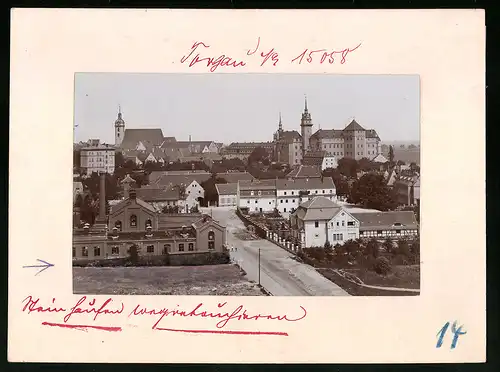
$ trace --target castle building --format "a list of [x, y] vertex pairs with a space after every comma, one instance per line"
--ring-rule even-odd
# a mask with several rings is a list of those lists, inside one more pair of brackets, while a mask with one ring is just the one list
[[345, 128], [340, 130], [334, 129], [320, 129], [312, 133], [313, 124], [311, 114], [308, 109], [308, 103], [306, 98], [300, 124], [300, 135], [296, 130], [289, 131], [283, 130], [282, 120], [280, 113], [278, 129], [274, 134], [275, 154], [275, 160], [279, 162], [290, 164], [292, 166], [304, 163], [305, 159], [310, 158], [311, 153], [320, 151], [326, 156], [336, 158], [331, 163], [336, 165], [336, 160], [344, 157], [358, 160], [363, 158], [374, 159], [382, 153], [381, 148], [381, 141], [376, 131], [372, 129], [365, 129], [353, 119]]

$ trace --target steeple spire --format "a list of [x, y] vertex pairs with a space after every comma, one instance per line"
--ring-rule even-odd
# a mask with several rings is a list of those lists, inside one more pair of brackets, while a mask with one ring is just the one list
[[307, 100], [307, 95], [303, 95], [305, 96], [305, 108], [304, 112], [307, 112], [308, 111]]
[[281, 110], [279, 113], [279, 131], [282, 131], [282, 125]]

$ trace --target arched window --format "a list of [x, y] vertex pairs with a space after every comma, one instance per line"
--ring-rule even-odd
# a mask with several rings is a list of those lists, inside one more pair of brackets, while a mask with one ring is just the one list
[[152, 223], [151, 219], [147, 219], [149, 220], [146, 220], [145, 224], [145, 228], [152, 227]]
[[215, 248], [215, 233], [212, 231], [211, 230], [208, 234], [208, 249], [210, 250], [214, 250]]
[[137, 216], [135, 215], [131, 215], [130, 218], [130, 227], [137, 227]]
[[115, 222], [115, 227], [120, 231], [122, 231], [122, 222], [118, 220], [118, 221]]

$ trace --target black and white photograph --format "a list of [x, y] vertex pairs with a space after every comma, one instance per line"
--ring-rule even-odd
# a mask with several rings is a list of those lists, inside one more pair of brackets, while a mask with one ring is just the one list
[[418, 296], [420, 292], [420, 84], [419, 75], [261, 74], [76, 73], [74, 82], [73, 215], [72, 269], [74, 294], [264, 296]]

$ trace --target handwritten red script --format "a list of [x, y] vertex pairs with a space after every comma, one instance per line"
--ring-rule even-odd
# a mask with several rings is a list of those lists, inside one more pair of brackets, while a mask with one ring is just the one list
[[[203, 56], [203, 52], [208, 53], [211, 47], [207, 43], [200, 41], [196, 41], [191, 47], [188, 53], [179, 60], [183, 64], [187, 63], [189, 68], [198, 64], [206, 66], [210, 72], [215, 72], [218, 68], [225, 67], [240, 68], [245, 67], [248, 63], [250, 59], [237, 59], [225, 53], [218, 56]], [[289, 62], [295, 64], [308, 64], [316, 62], [320, 64], [327, 63], [332, 64], [338, 61], [342, 64], [346, 63], [348, 54], [358, 49], [362, 43], [353, 48], [333, 49], [312, 49], [306, 48]], [[248, 49], [246, 53], [246, 58], [256, 56], [261, 59], [260, 67], [268, 63], [275, 67], [280, 61], [280, 57], [278, 52], [274, 47], [260, 51], [261, 38], [258, 37], [256, 46], [252, 49]]]
[[[108, 298], [102, 302], [86, 296], [80, 297], [73, 307], [63, 307], [56, 304], [56, 299], [52, 298], [51, 305], [43, 304], [41, 300], [30, 295], [22, 300], [22, 311], [28, 314], [39, 313], [55, 313], [60, 314], [62, 323], [43, 321], [42, 325], [46, 326], [77, 329], [82, 330], [93, 329], [114, 332], [122, 331], [122, 327], [87, 324], [81, 324], [85, 319], [89, 322], [95, 322], [97, 318], [107, 316], [115, 319], [120, 316], [125, 316], [129, 319], [136, 317], [151, 317], [153, 322], [151, 330], [190, 333], [221, 334], [257, 335], [271, 335], [288, 336], [287, 332], [272, 332], [223, 330], [229, 323], [249, 321], [253, 321], [266, 320], [285, 322], [296, 322], [304, 319], [308, 315], [306, 310], [302, 305], [292, 314], [251, 314], [242, 304], [232, 308], [227, 302], [218, 303], [216, 311], [211, 311], [202, 302], [190, 310], [184, 310], [178, 305], [171, 308], [150, 308], [138, 303], [130, 312], [126, 312], [124, 302]], [[190, 318], [203, 318], [211, 321], [211, 328], [203, 329], [179, 329], [162, 327], [161, 323], [166, 321], [165, 317]], [[68, 321], [78, 318], [79, 324], [74, 324]]]

